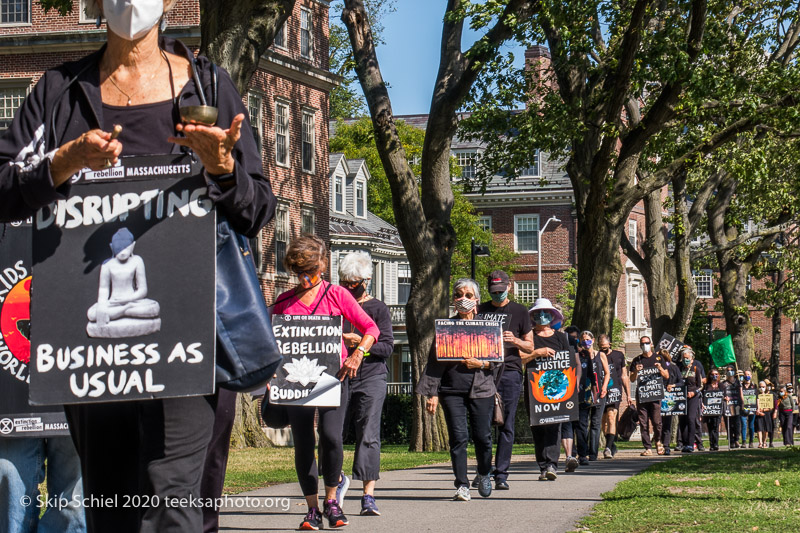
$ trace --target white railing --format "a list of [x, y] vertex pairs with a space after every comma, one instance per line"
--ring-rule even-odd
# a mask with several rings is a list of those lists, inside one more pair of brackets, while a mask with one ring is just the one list
[[639, 343], [640, 338], [643, 336], [652, 336], [652, 329], [646, 326], [636, 327], [626, 326], [624, 333], [624, 337], [625, 343]]
[[406, 326], [406, 310], [405, 305], [388, 305], [389, 309], [392, 323], [393, 326]]
[[409, 395], [413, 394], [413, 388], [412, 383], [408, 382], [391, 382], [387, 384], [387, 394], [402, 395]]

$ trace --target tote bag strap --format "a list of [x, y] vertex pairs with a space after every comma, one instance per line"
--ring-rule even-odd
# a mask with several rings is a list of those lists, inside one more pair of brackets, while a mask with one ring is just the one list
[[312, 309], [311, 315], [315, 315], [317, 310], [319, 306], [325, 298], [328, 291], [332, 285], [330, 282], [327, 287], [325, 289], [320, 299], [317, 303], [313, 310]]

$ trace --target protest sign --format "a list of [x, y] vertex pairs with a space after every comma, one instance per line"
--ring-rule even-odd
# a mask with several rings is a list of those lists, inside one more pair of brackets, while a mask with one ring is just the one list
[[646, 403], [660, 401], [664, 398], [664, 392], [663, 379], [658, 369], [654, 367], [646, 367], [639, 371], [637, 375], [636, 394], [637, 401], [641, 403]]
[[657, 350], [667, 350], [670, 354], [671, 359], [675, 361], [679, 354], [681, 349], [683, 346], [683, 342], [666, 333], [664, 333], [659, 341]]
[[342, 316], [333, 317], [324, 315], [274, 315], [272, 319], [273, 329], [278, 346], [286, 362], [271, 380], [269, 388], [269, 400], [270, 404], [330, 407], [339, 407], [341, 400], [341, 383], [337, 376], [342, 364]]
[[115, 401], [213, 394], [215, 369], [216, 217], [199, 164], [182, 155], [123, 157], [118, 166], [100, 172], [86, 172], [72, 186], [71, 196], [39, 211], [34, 219], [32, 308], [32, 351], [35, 363], [31, 370], [30, 402], [44, 405]]
[[3, 333], [0, 337], [0, 437], [48, 437], [69, 435], [67, 422], [63, 410], [59, 407], [42, 407], [32, 406], [28, 404], [30, 359], [30, 306], [32, 221], [6, 224], [0, 242], [0, 329]]
[[773, 394], [759, 394], [757, 397], [757, 406], [759, 410], [766, 411], [771, 411], [774, 407], [774, 398]]
[[687, 387], [685, 386], [673, 386], [672, 391], [665, 391], [664, 396], [661, 402], [661, 412], [662, 416], [684, 415], [687, 414], [688, 397], [687, 394]]
[[527, 389], [530, 424], [535, 426], [578, 420], [578, 401], [577, 368], [576, 363], [568, 350], [556, 351], [553, 357], [536, 358], [527, 364]]
[[743, 387], [742, 391], [744, 402], [743, 407], [751, 414], [755, 412], [758, 408], [757, 397], [757, 389], [744, 389]]
[[705, 390], [702, 394], [702, 416], [725, 416], [726, 412], [726, 408], [724, 398], [726, 393], [722, 390]]
[[500, 322], [487, 320], [463, 320], [439, 319], [435, 321], [436, 341], [436, 352], [437, 360], [444, 361], [456, 361], [471, 358], [493, 362], [503, 362], [504, 354], [502, 339], [502, 328]]

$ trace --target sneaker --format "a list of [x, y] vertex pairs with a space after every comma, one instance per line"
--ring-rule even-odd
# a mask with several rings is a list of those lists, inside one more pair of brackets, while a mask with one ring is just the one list
[[589, 456], [588, 459], [590, 461], [597, 461], [597, 456], [595, 455], [591, 456]]
[[477, 474], [476, 475], [473, 479], [472, 484], [471, 482], [471, 487], [476, 489], [479, 488], [481, 475]]
[[470, 501], [471, 497], [469, 487], [461, 486], [457, 490], [453, 498], [454, 501]]
[[754, 447], [753, 442], [749, 442], [748, 447], [748, 448], [752, 448]]
[[701, 444], [699, 445], [697, 445], [695, 449], [698, 451], [702, 452], [705, 451], [705, 447]]
[[613, 458], [613, 454], [610, 448], [606, 447], [603, 453], [604, 460], [605, 459], [609, 459]]
[[547, 479], [546, 470], [544, 469], [542, 469], [538, 478], [539, 481], [547, 481], [548, 477]]
[[350, 485], [350, 478], [342, 472], [336, 491], [336, 500], [340, 507], [343, 504], [345, 497]]
[[573, 456], [569, 456], [566, 461], [566, 465], [565, 470], [567, 472], [573, 472], [577, 469], [579, 465], [579, 461]]
[[327, 519], [330, 528], [336, 528], [345, 526], [349, 524], [349, 522], [337, 501], [335, 500], [327, 500], [324, 505], [324, 509], [323, 514]]
[[583, 466], [585, 466], [589, 464], [589, 461], [587, 457], [580, 457], [579, 460], [579, 464]]
[[368, 494], [364, 494], [361, 500], [361, 510], [360, 515], [376, 516], [380, 516], [380, 513], [373, 496]]
[[497, 480], [495, 484], [495, 490], [509, 490], [510, 488], [507, 482], [503, 480]]
[[553, 465], [549, 465], [546, 470], [545, 475], [546, 479], [552, 481], [556, 480], [558, 476], [555, 468]]
[[682, 449], [683, 454], [684, 453], [691, 453], [695, 450], [693, 449], [695, 448], [687, 446]]
[[303, 521], [298, 529], [303, 530], [318, 530], [323, 527], [322, 516], [318, 508], [314, 507], [310, 508]]
[[479, 483], [478, 492], [480, 496], [485, 498], [490, 496], [492, 492], [492, 483], [489, 475], [483, 476], [479, 475], [480, 478]]
[[671, 452], [670, 448], [665, 448], [664, 455], [670, 456]]

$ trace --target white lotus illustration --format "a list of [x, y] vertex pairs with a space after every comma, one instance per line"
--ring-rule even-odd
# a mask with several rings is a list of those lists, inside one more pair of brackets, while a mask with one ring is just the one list
[[307, 386], [310, 383], [317, 383], [327, 367], [318, 365], [318, 359], [309, 360], [305, 355], [300, 359], [292, 359], [292, 363], [286, 363], [283, 367], [287, 372], [286, 380], [290, 382], [299, 383], [303, 386]]

